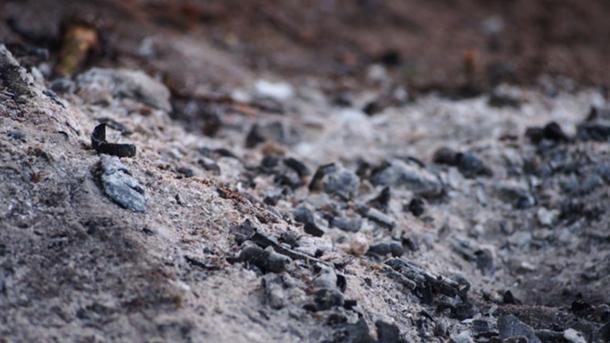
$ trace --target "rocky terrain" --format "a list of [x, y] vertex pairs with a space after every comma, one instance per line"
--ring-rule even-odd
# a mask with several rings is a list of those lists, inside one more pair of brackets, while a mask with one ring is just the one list
[[[98, 55], [99, 63], [84, 58], [98, 39], [96, 30], [78, 21], [51, 52], [19, 43], [0, 46], [0, 342], [19, 342], [606, 342], [610, 340], [610, 109], [605, 88], [565, 81], [524, 85], [464, 83], [478, 90], [464, 98], [464, 87], [451, 85], [437, 93], [411, 90], [394, 76], [386, 63], [372, 63], [361, 76], [340, 79], [292, 77], [289, 72], [256, 71], [188, 35], [161, 31], [135, 48], [107, 40], [119, 56]], [[5, 13], [20, 15], [10, 3]], [[147, 64], [136, 63], [146, 55]]]

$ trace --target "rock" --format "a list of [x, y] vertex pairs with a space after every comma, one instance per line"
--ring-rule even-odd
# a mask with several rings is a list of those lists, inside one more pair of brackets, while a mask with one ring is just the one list
[[386, 211], [390, 200], [391, 198], [391, 193], [390, 189], [387, 185], [380, 192], [377, 196], [368, 202], [369, 205], [383, 211]]
[[337, 343], [373, 343], [376, 341], [371, 337], [369, 329], [364, 319], [360, 318], [356, 323], [352, 324], [342, 324], [336, 328], [332, 338], [332, 342]]
[[398, 257], [404, 255], [404, 249], [400, 243], [391, 241], [393, 242], [384, 242], [371, 245], [366, 254], [373, 255], [377, 255], [384, 256], [390, 254], [394, 257]]
[[606, 342], [610, 341], [610, 321], [609, 321], [599, 329], [598, 333], [599, 337], [602, 341]]
[[508, 315], [503, 315], [498, 319], [498, 323], [499, 337], [502, 339], [508, 339], [514, 337], [522, 336], [527, 338], [529, 343], [541, 343], [540, 339], [536, 336], [534, 330], [528, 325], [522, 322], [516, 317], [514, 315], [506, 314]]
[[368, 240], [365, 235], [359, 234], [355, 234], [357, 235], [354, 235], [350, 243], [349, 250], [350, 253], [355, 256], [361, 256], [365, 254], [369, 249], [369, 245]]
[[316, 311], [321, 311], [328, 310], [334, 307], [342, 306], [344, 302], [344, 298], [342, 293], [338, 289], [334, 288], [329, 289], [327, 288], [317, 290], [314, 294], [314, 298], [315, 306]]
[[375, 322], [378, 338], [377, 343], [402, 343], [407, 342], [400, 338], [400, 330], [396, 325], [384, 322], [384, 321], [379, 320]]
[[100, 177], [102, 186], [105, 193], [115, 202], [121, 206], [136, 212], [146, 212], [146, 200], [144, 194], [144, 188], [140, 185], [136, 179], [132, 177], [127, 167], [121, 163], [118, 157], [105, 155], [101, 155], [100, 158], [101, 173]]
[[538, 221], [541, 225], [549, 227], [550, 226], [556, 221], [559, 215], [559, 211], [555, 210], [549, 210], [543, 207], [540, 207], [536, 213], [536, 216]]
[[434, 153], [433, 160], [436, 163], [448, 165], [457, 167], [460, 172], [464, 177], [471, 178], [478, 176], [493, 176], [492, 170], [487, 166], [483, 162], [477, 155], [471, 152], [466, 152], [464, 153], [458, 152], [446, 147], [444, 147], [439, 149]]
[[361, 214], [366, 218], [380, 225], [389, 229], [393, 229], [395, 225], [395, 220], [389, 216], [378, 210], [374, 208], [367, 208], [363, 207], [361, 210]]
[[313, 223], [314, 221], [314, 216], [312, 211], [305, 207], [299, 207], [295, 209], [293, 213], [294, 219], [298, 222], [305, 224], [306, 223]]
[[283, 282], [281, 276], [275, 275], [265, 275], [262, 279], [262, 284], [264, 291], [264, 298], [266, 303], [273, 309], [282, 309], [285, 305], [285, 300], [286, 296], [284, 290]]
[[266, 80], [258, 80], [255, 84], [255, 90], [258, 96], [265, 98], [270, 98], [278, 101], [282, 101], [287, 100], [294, 95], [294, 91], [291, 85], [287, 83], [283, 82], [274, 82]]
[[538, 144], [544, 139], [551, 141], [558, 142], [566, 142], [570, 141], [570, 137], [562, 130], [561, 126], [555, 122], [551, 122], [542, 127], [531, 127], [526, 130], [525, 136], [529, 138], [532, 143]]
[[312, 284], [315, 288], [324, 288], [333, 289], [337, 287], [337, 282], [338, 278], [336, 273], [332, 268], [325, 266], [321, 266], [320, 271], [317, 276], [313, 279]]
[[415, 217], [419, 217], [420, 216], [424, 213], [425, 209], [424, 204], [425, 206], [424, 200], [416, 197], [411, 200], [408, 205], [408, 209]]
[[248, 148], [253, 148], [260, 144], [268, 141], [272, 141], [278, 143], [288, 145], [295, 144], [298, 140], [298, 133], [295, 129], [288, 126], [279, 121], [275, 121], [265, 124], [254, 123], [246, 137], [245, 142], [245, 146]]
[[358, 232], [362, 225], [362, 219], [358, 217], [333, 217], [330, 224], [332, 226], [347, 232]]
[[471, 334], [470, 330], [465, 330], [456, 335], [451, 335], [451, 338], [452, 342], [457, 343], [473, 343], [475, 342]]
[[486, 275], [492, 275], [495, 271], [493, 253], [490, 249], [481, 246], [474, 241], [460, 236], [453, 237], [450, 243], [452, 248], [467, 261], [475, 262], [479, 270]]
[[517, 184], [507, 183], [496, 185], [496, 190], [497, 194], [501, 200], [510, 204], [517, 209], [523, 209], [528, 208], [536, 204], [535, 198], [531, 195], [529, 191], [523, 187]]
[[519, 108], [522, 102], [517, 98], [504, 94], [497, 92], [492, 92], [489, 97], [488, 102], [489, 107], [495, 107], [499, 108], [506, 107]]
[[586, 120], [577, 126], [577, 137], [582, 140], [608, 141], [610, 138], [610, 109], [606, 108], [592, 107], [590, 112]]
[[279, 254], [274, 251], [272, 247], [268, 247], [263, 249], [255, 245], [246, 245], [239, 254], [239, 261], [251, 263], [260, 269], [264, 273], [272, 272], [273, 273], [280, 273], [285, 270], [286, 266], [290, 262], [290, 258], [284, 255]]
[[573, 343], [587, 343], [587, 341], [580, 332], [577, 331], [571, 328], [569, 328], [563, 332], [563, 338], [567, 341]]
[[343, 199], [346, 200], [352, 199], [357, 193], [360, 181], [357, 175], [352, 171], [342, 168], [338, 168], [325, 176], [322, 180], [324, 189], [325, 192], [331, 194], [338, 196]]
[[394, 160], [393, 162], [384, 164], [374, 172], [371, 177], [372, 183], [378, 186], [403, 186], [417, 194], [426, 197], [432, 197], [441, 195], [443, 191], [443, 186], [438, 178], [422, 167], [412, 164], [408, 164], [399, 160]]
[[299, 207], [293, 213], [295, 220], [304, 224], [304, 231], [307, 233], [316, 237], [321, 237], [325, 233], [324, 230], [320, 229], [315, 222], [314, 216], [312, 212], [308, 209], [304, 207]]
[[77, 82], [80, 94], [91, 103], [95, 103], [104, 100], [108, 100], [108, 95], [119, 98], [130, 98], [152, 107], [168, 112], [172, 110], [170, 102], [170, 92], [163, 84], [140, 71], [125, 69], [115, 69], [93, 68], [77, 76]]

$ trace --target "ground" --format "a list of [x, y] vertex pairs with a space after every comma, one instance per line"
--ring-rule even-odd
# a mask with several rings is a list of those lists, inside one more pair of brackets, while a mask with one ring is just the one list
[[[0, 5], [4, 23], [0, 29], [0, 97], [0, 338], [8, 342], [69, 341], [226, 342], [310, 341], [315, 342], [503, 342], [526, 337], [531, 342], [604, 342], [610, 338], [610, 222], [608, 218], [610, 173], [609, 106], [605, 89], [607, 48], [600, 37], [607, 30], [605, 2], [487, 2], [460, 1], [415, 3], [407, 2], [288, 2], [279, 6], [265, 2], [81, 2], [7, 2]], [[82, 54], [66, 48], [94, 33]], [[503, 65], [500, 79], [491, 78], [489, 64]], [[103, 122], [107, 127], [106, 138], [91, 134]]]

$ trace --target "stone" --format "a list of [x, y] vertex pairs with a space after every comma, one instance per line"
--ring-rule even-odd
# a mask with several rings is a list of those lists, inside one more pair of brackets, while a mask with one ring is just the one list
[[172, 109], [170, 102], [170, 93], [165, 85], [140, 71], [127, 69], [117, 69], [93, 68], [77, 76], [77, 82], [81, 95], [91, 103], [95, 103], [104, 100], [108, 100], [107, 96], [119, 98], [128, 98], [133, 99], [147, 105], [170, 113]]
[[571, 343], [587, 343], [587, 341], [580, 332], [577, 331], [571, 328], [563, 331], [563, 338], [567, 341]]
[[260, 269], [264, 273], [272, 272], [273, 273], [280, 273], [284, 271], [286, 267], [290, 262], [290, 258], [284, 255], [279, 254], [274, 251], [272, 247], [268, 247], [263, 249], [255, 245], [246, 245], [239, 254], [239, 261], [251, 263]]
[[137, 212], [146, 212], [146, 201], [144, 193], [144, 189], [139, 183], [131, 174], [128, 168], [116, 157], [102, 154], [100, 158], [101, 173], [100, 178], [103, 189], [109, 198], [124, 208]]
[[451, 338], [452, 342], [457, 343], [473, 343], [475, 342], [471, 334], [470, 330], [465, 330], [456, 335], [451, 335]]
[[335, 171], [328, 174], [322, 179], [324, 190], [325, 192], [334, 195], [338, 196], [343, 199], [346, 200], [352, 199], [356, 194], [359, 187], [360, 181], [357, 175], [352, 171], [342, 168], [337, 168]]
[[371, 245], [366, 254], [372, 255], [376, 255], [383, 256], [390, 254], [394, 257], [398, 257], [404, 255], [404, 249], [400, 243], [391, 241], [393, 242], [383, 242]]
[[344, 231], [351, 232], [357, 232], [361, 229], [362, 223], [362, 219], [358, 217], [333, 217], [331, 221], [330, 225]]
[[498, 323], [499, 337], [502, 339], [508, 339], [512, 337], [517, 337], [521, 336], [526, 337], [529, 343], [541, 343], [541, 341], [536, 335], [533, 328], [519, 320], [518, 318], [513, 315], [507, 314], [508, 315], [503, 315], [498, 319]]
[[350, 253], [355, 256], [361, 256], [365, 254], [369, 248], [369, 244], [368, 240], [365, 235], [360, 234], [356, 233], [358, 234], [355, 234], [350, 243], [349, 250]]
[[559, 215], [559, 211], [555, 210], [549, 210], [543, 207], [540, 207], [536, 213], [536, 215], [537, 219], [540, 224], [547, 227], [553, 225], [557, 219]]
[[443, 192], [443, 187], [438, 177], [428, 171], [423, 167], [410, 163], [409, 164], [399, 160], [395, 160], [384, 165], [373, 173], [371, 179], [372, 183], [378, 186], [388, 186], [405, 187], [417, 194], [426, 197], [440, 196]]
[[424, 213], [425, 209], [425, 203], [423, 199], [415, 197], [410, 201], [408, 205], [408, 209], [415, 217], [419, 217], [420, 216]]

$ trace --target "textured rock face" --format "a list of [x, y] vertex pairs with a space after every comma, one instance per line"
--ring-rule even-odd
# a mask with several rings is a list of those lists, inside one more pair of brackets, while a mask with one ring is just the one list
[[[295, 87], [291, 97], [273, 97], [287, 110], [281, 119], [247, 102], [221, 112], [220, 129], [212, 137], [189, 131], [169, 118], [169, 94], [165, 86], [139, 72], [116, 69], [93, 69], [75, 77], [75, 87], [61, 87], [61, 97], [49, 91], [50, 81], [30, 75], [4, 47], [0, 48], [0, 152], [0, 313], [0, 337], [13, 341], [142, 341], [321, 342], [479, 341], [498, 336], [514, 340], [523, 335], [533, 343], [544, 337], [563, 337], [574, 341], [607, 337], [608, 255], [607, 177], [608, 153], [605, 143], [571, 136], [561, 140], [543, 138], [534, 143], [524, 136], [527, 127], [550, 121], [555, 113], [547, 108], [572, 109], [566, 120], [575, 129], [597, 93], [570, 94], [549, 98], [536, 92], [527, 93], [530, 104], [508, 110], [488, 107], [483, 97], [463, 103], [432, 97], [370, 117], [353, 109], [349, 117], [358, 119], [357, 131], [316, 87]], [[90, 143], [91, 133], [101, 122], [110, 127], [108, 141], [136, 146], [139, 153], [120, 158], [103, 154]], [[444, 145], [478, 153], [447, 163], [435, 163], [434, 152]], [[256, 123], [259, 127], [256, 144], [243, 144]], [[255, 99], [260, 89], [244, 89]]]

